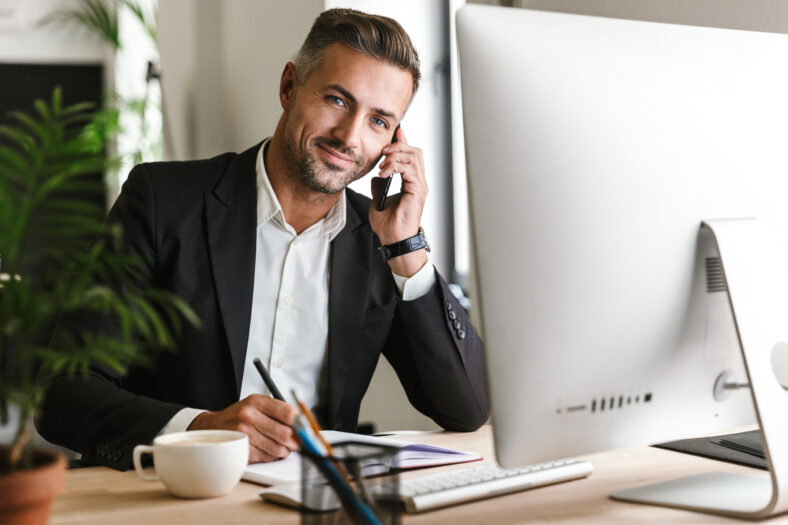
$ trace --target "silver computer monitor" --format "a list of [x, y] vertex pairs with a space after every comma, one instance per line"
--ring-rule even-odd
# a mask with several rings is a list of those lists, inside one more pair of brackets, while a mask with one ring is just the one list
[[503, 466], [510, 467], [599, 451], [724, 431], [755, 422], [752, 397], [747, 389], [720, 390], [747, 380], [716, 247], [701, 228], [702, 220], [759, 217], [777, 227], [777, 244], [788, 240], [788, 36], [484, 6], [467, 6], [458, 13], [457, 28], [474, 261], [480, 292], [473, 306], [480, 307], [497, 458]]

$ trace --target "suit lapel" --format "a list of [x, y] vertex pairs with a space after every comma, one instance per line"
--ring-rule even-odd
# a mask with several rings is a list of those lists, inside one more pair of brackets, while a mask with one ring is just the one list
[[355, 209], [348, 200], [346, 228], [332, 242], [329, 304], [328, 358], [329, 380], [329, 424], [333, 429], [339, 418], [340, 402], [343, 395], [345, 380], [355, 360], [355, 353], [359, 350], [357, 340], [363, 318], [364, 308], [368, 296], [370, 265], [369, 258], [373, 252], [372, 245], [372, 236], [368, 228], [362, 228], [363, 224]]
[[259, 144], [234, 158], [216, 187], [204, 195], [208, 241], [214, 281], [233, 365], [236, 391], [239, 395], [247, 347], [250, 323], [253, 291], [256, 238], [256, 158]]

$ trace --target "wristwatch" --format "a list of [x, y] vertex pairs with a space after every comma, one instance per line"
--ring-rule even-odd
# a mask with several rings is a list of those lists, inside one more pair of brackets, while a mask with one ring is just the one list
[[378, 247], [378, 249], [384, 261], [385, 262], [391, 259], [423, 248], [428, 252], [430, 252], [430, 246], [426, 238], [426, 235], [422, 227], [419, 227], [418, 234], [393, 244]]

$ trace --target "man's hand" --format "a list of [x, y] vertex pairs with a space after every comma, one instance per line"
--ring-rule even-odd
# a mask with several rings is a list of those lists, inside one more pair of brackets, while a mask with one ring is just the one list
[[[428, 190], [425, 174], [422, 151], [408, 144], [403, 129], [398, 129], [397, 134], [397, 141], [383, 148], [381, 154], [386, 157], [380, 166], [379, 177], [388, 177], [400, 172], [402, 179], [401, 193], [387, 197], [385, 209], [379, 212], [375, 207], [378, 197], [373, 186], [373, 198], [369, 214], [371, 226], [383, 245], [396, 243], [417, 234]], [[427, 256], [424, 250], [414, 252], [391, 259], [388, 263], [395, 274], [405, 277], [410, 277], [423, 267], [427, 260]]]
[[290, 426], [298, 414], [296, 408], [282, 401], [258, 394], [253, 394], [219, 412], [203, 412], [194, 419], [187, 430], [220, 429], [242, 431], [249, 437], [250, 447], [249, 463], [266, 462], [287, 457], [291, 451], [299, 449]]

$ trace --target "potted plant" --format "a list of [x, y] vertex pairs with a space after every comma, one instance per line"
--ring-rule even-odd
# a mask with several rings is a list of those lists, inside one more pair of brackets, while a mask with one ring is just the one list
[[[49, 103], [36, 101], [34, 116], [21, 112], [10, 113], [13, 125], [0, 125], [0, 310], [0, 422], [8, 423], [9, 406], [16, 406], [20, 416], [12, 444], [0, 448], [0, 523], [46, 523], [52, 498], [64, 478], [65, 458], [32, 448], [33, 421], [48, 384], [60, 374], [86, 373], [91, 365], [107, 366], [122, 372], [129, 366], [143, 364], [151, 358], [150, 350], [172, 347], [181, 322], [199, 323], [193, 312], [183, 301], [165, 291], [154, 289], [138, 279], [138, 259], [123, 249], [119, 227], [104, 222], [104, 207], [84, 197], [98, 192], [100, 202], [104, 189], [98, 173], [107, 167], [108, 161], [102, 152], [105, 135], [88, 103], [63, 108], [60, 90], [56, 88]], [[57, 326], [58, 318], [80, 312], [116, 318], [123, 332], [114, 336]]]

